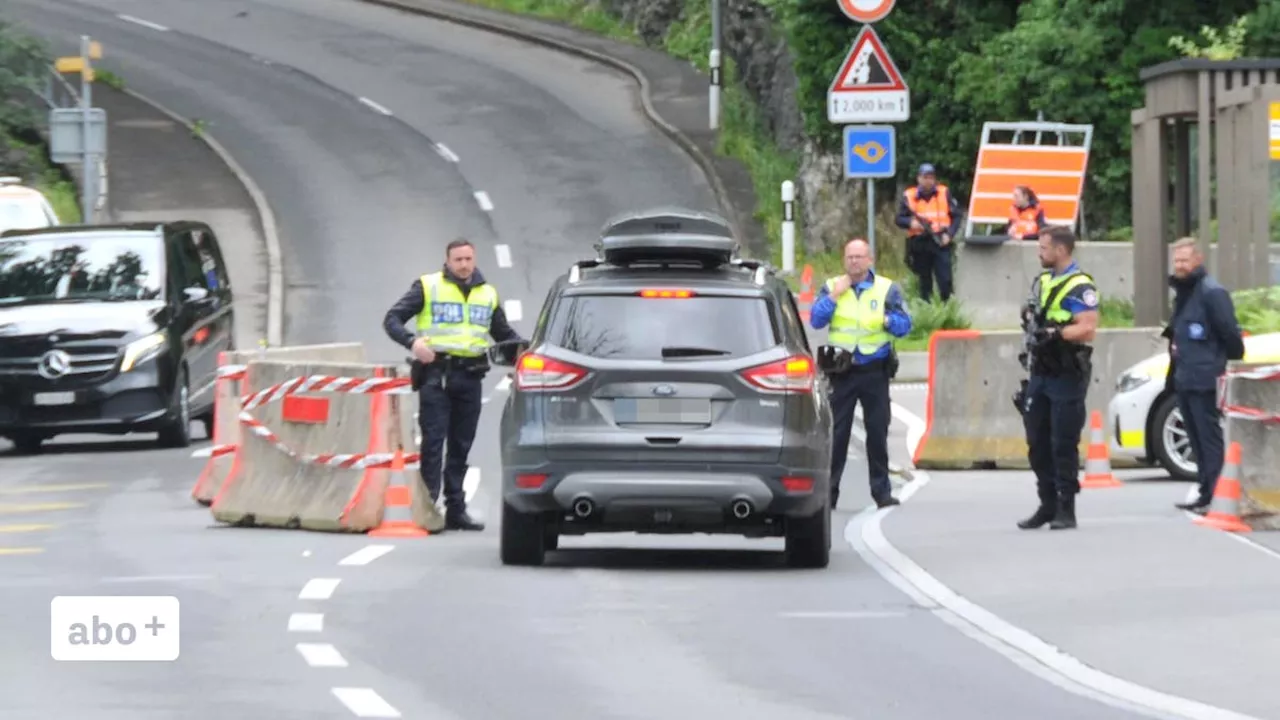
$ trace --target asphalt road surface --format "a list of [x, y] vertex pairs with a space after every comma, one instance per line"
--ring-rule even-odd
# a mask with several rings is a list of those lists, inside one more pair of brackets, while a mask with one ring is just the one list
[[[840, 539], [851, 512], [838, 512], [835, 556], [825, 572], [789, 572], [781, 566], [781, 542], [733, 539], [604, 537], [566, 540], [544, 569], [501, 568], [495, 531], [380, 543], [363, 537], [213, 528], [186, 495], [200, 465], [185, 454], [126, 443], [106, 447], [54, 443], [42, 458], [0, 457], [0, 522], [51, 523], [44, 553], [0, 555], [0, 664], [6, 720], [64, 715], [98, 719], [407, 717], [431, 720], [523, 720], [542, 710], [567, 719], [640, 718], [1022, 718], [1102, 720], [1132, 716], [1059, 689], [952, 628], [880, 578]], [[418, 273], [436, 268], [447, 240], [463, 233], [481, 244], [483, 269], [501, 290], [525, 333], [553, 277], [585, 253], [606, 216], [635, 206], [672, 202], [710, 207], [710, 194], [690, 163], [640, 118], [627, 81], [589, 64], [497, 37], [342, 0], [99, 0], [90, 6], [52, 0], [7, 0], [0, 12], [56, 41], [66, 53], [84, 32], [105, 44], [107, 66], [136, 90], [205, 125], [258, 181], [275, 208], [285, 249], [287, 342], [365, 341], [373, 359], [400, 360], [378, 326], [384, 309]], [[50, 659], [47, 623], [52, 596], [98, 594], [176, 595], [182, 602], [182, 654], [174, 664], [60, 663]], [[476, 512], [496, 520], [496, 431], [502, 394], [497, 373], [488, 380], [492, 397], [473, 453]], [[855, 460], [845, 481], [849, 500], [866, 502], [866, 479]]]

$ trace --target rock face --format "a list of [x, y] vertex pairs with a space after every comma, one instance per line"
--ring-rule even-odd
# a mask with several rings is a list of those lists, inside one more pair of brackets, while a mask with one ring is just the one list
[[[843, 161], [838, 154], [822, 152], [804, 136], [803, 121], [797, 101], [798, 83], [790, 51], [770, 11], [755, 0], [722, 0], [722, 50], [737, 68], [737, 76], [757, 106], [757, 116], [780, 148], [801, 153], [801, 166], [795, 180], [803, 232], [800, 241], [809, 252], [836, 247], [865, 224], [866, 208], [863, 181], [848, 181], [843, 176]], [[632, 25], [647, 45], [661, 49], [668, 30], [679, 20], [687, 0], [603, 0], [603, 8]]]

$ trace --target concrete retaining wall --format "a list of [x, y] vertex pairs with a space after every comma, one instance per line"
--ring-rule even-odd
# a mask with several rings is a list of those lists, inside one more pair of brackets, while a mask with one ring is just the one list
[[[957, 251], [956, 266], [956, 297], [963, 305], [975, 329], [1016, 328], [1019, 309], [1025, 301], [1033, 280], [1042, 270], [1039, 264], [1036, 242], [1010, 241], [996, 246], [960, 245]], [[1104, 297], [1133, 301], [1133, 244], [1116, 242], [1082, 242], [1077, 245], [1075, 254], [1083, 269], [1092, 275]], [[1271, 251], [1273, 266], [1280, 266], [1280, 245], [1272, 245]], [[1215, 266], [1216, 250], [1215, 246], [1210, 249], [1206, 261], [1211, 270]]]
[[[930, 345], [930, 371], [926, 421], [928, 428], [914, 459], [916, 466], [929, 469], [1028, 468], [1027, 448], [1021, 415], [1016, 410], [1011, 399], [1025, 376], [1017, 360], [1022, 341], [1021, 332], [968, 330], [936, 333]], [[1165, 345], [1158, 328], [1100, 330], [1094, 346], [1093, 375], [1088, 396], [1088, 410], [1105, 412], [1114, 392], [1117, 377], [1124, 369], [1162, 350]], [[1087, 425], [1081, 440], [1081, 464], [1088, 444]]]
[[[1262, 530], [1280, 530], [1280, 424], [1227, 415], [1226, 443], [1239, 442], [1241, 447], [1240, 483], [1242, 487], [1241, 516], [1252, 528]], [[1264, 379], [1235, 376], [1229, 376], [1226, 389], [1226, 404], [1228, 408], [1248, 409], [1270, 413], [1280, 412], [1280, 379]], [[1262, 365], [1233, 364], [1231, 372], [1259, 369]]]

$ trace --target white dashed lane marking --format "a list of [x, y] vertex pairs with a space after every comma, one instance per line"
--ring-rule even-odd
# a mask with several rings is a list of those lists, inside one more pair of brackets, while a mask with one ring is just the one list
[[124, 21], [154, 30], [162, 32], [166, 32], [170, 29], [165, 26], [149, 21], [129, 15], [119, 14], [117, 18]]
[[402, 717], [400, 713], [373, 690], [368, 688], [346, 688], [338, 687], [330, 690], [356, 717], [369, 718], [398, 718]]
[[299, 594], [298, 598], [305, 600], [321, 600], [328, 599], [333, 594], [340, 582], [340, 579], [330, 578], [317, 578], [308, 581]]
[[391, 110], [380, 104], [366, 97], [360, 97], [359, 102], [379, 113], [386, 116], [390, 116], [393, 114]]
[[505, 244], [500, 244], [495, 246], [495, 252], [497, 263], [500, 268], [508, 268], [512, 267], [512, 257], [510, 247]]
[[435, 146], [437, 152], [446, 160], [453, 163], [458, 163], [460, 160], [459, 156], [455, 153], [447, 146], [442, 143], [437, 143]]
[[347, 667], [348, 663], [333, 645], [322, 643], [300, 643], [295, 646], [310, 667]]
[[355, 566], [366, 565], [380, 557], [394, 550], [394, 546], [390, 545], [371, 545], [355, 552], [339, 561], [338, 565], [349, 566]]
[[523, 317], [523, 309], [521, 300], [506, 300], [503, 304], [504, 312], [509, 322], [519, 322]]
[[294, 613], [289, 617], [288, 628], [289, 632], [323, 632], [323, 614], [315, 613]]
[[479, 206], [482, 210], [487, 212], [494, 210], [494, 205], [485, 191], [476, 191], [474, 195]]

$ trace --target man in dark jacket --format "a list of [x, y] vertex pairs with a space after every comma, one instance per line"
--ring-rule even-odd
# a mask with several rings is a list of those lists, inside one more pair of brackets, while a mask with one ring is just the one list
[[1233, 302], [1227, 290], [1209, 275], [1203, 265], [1203, 256], [1194, 238], [1183, 238], [1173, 245], [1173, 274], [1169, 280], [1176, 293], [1173, 317], [1164, 334], [1170, 341], [1170, 366], [1166, 382], [1174, 390], [1192, 451], [1196, 459], [1200, 495], [1193, 501], [1177, 504], [1180, 509], [1204, 513], [1210, 504], [1224, 461], [1223, 430], [1217, 396], [1218, 380], [1226, 371], [1228, 360], [1240, 360], [1244, 354], [1243, 336], [1236, 317]]
[[906, 250], [907, 265], [917, 277], [920, 297], [927, 301], [931, 300], [936, 276], [940, 300], [945, 303], [952, 295], [952, 268], [954, 252], [954, 239], [960, 230], [961, 212], [959, 201], [947, 186], [937, 182], [935, 166], [926, 162], [919, 167], [916, 185], [907, 189], [899, 200], [895, 223], [907, 231]]
[[[384, 316], [384, 330], [390, 338], [410, 351], [422, 370], [419, 391], [419, 423], [422, 436], [420, 472], [434, 502], [442, 491], [442, 464], [447, 529], [480, 531], [485, 527], [467, 512], [463, 482], [482, 407], [482, 379], [489, 369], [486, 353], [487, 335], [501, 342], [518, 342], [522, 340], [509, 324], [496, 290], [488, 284], [475, 263], [475, 248], [471, 242], [461, 237], [446, 246], [446, 262], [440, 271], [421, 276]], [[404, 326], [415, 320], [415, 332]]]

